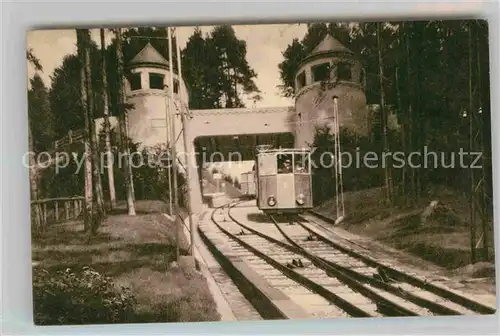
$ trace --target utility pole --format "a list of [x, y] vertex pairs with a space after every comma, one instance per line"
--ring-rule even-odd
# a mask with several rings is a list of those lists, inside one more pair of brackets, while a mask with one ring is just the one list
[[[168, 66], [170, 71], [169, 84], [164, 86], [165, 90], [165, 108], [166, 112], [165, 116], [166, 120], [166, 149], [169, 156], [168, 164], [167, 169], [168, 181], [169, 215], [175, 219], [175, 215], [173, 209], [173, 197], [172, 168], [172, 160], [171, 155], [172, 151], [172, 147], [175, 147], [175, 142], [171, 141], [174, 139], [174, 133], [172, 130], [172, 126], [175, 121], [174, 115], [172, 113], [173, 110], [171, 102], [173, 98], [173, 82], [172, 78], [173, 74], [173, 69], [171, 57], [170, 26], [168, 29], [168, 48], [169, 62]], [[177, 246], [177, 260], [179, 255], [179, 249]], [[176, 228], [177, 232], [179, 230]]]
[[335, 173], [335, 193], [337, 214], [336, 225], [343, 220], [345, 215], [344, 202], [343, 188], [342, 169], [341, 159], [340, 128], [339, 114], [338, 101], [338, 97], [334, 95], [333, 99], [334, 119], [334, 145]]
[[[177, 162], [176, 139], [175, 132], [176, 134], [176, 113], [175, 106], [172, 110], [170, 121], [171, 120], [170, 140], [171, 150], [170, 164], [172, 165], [173, 191], [174, 208], [175, 212], [174, 218], [176, 230], [176, 255], [177, 261], [179, 261], [180, 253], [180, 249], [179, 245], [180, 241], [180, 225], [179, 221], [183, 221], [179, 213], [178, 189], [177, 172]], [[170, 73], [169, 80], [169, 86], [170, 98], [173, 102], [174, 96], [173, 88], [174, 84], [174, 78], [173, 55], [172, 50], [173, 46], [172, 39], [173, 37], [171, 27], [168, 27], [168, 52]]]
[[107, 76], [106, 71], [106, 59], [105, 36], [105, 32], [103, 28], [100, 29], [101, 49], [101, 75], [103, 83], [103, 88], [102, 97], [104, 106], [105, 134], [105, 148], [107, 155], [107, 168], [109, 191], [110, 201], [110, 205], [111, 209], [116, 208], [116, 196], [114, 178], [114, 160], [111, 148], [110, 129], [109, 113]]
[[194, 256], [195, 232], [196, 228], [194, 226], [190, 201], [190, 196], [192, 191], [190, 185], [190, 176], [189, 172], [190, 164], [190, 157], [192, 153], [188, 153], [188, 143], [186, 118], [185, 113], [187, 112], [188, 106], [186, 106], [186, 111], [184, 111], [183, 106], [183, 96], [181, 86], [182, 81], [181, 58], [179, 41], [176, 40], [177, 61], [178, 69], [179, 91], [180, 109], [180, 113], [183, 132], [183, 139], [184, 153], [186, 156], [186, 182], [188, 190], [187, 191], [188, 196], [186, 202], [188, 213], [190, 232], [190, 240], [189, 255]]
[[[165, 91], [165, 106], [166, 116], [166, 151], [170, 154], [172, 145], [170, 137], [171, 137], [171, 123], [170, 119], [171, 119], [170, 113], [171, 113], [170, 96], [168, 91], [169, 85], [165, 85], [166, 90]], [[167, 167], [168, 182], [169, 204], [169, 215], [173, 217], [173, 209], [172, 204], [173, 206], [172, 194], [173, 196], [172, 187], [172, 167], [170, 162]]]

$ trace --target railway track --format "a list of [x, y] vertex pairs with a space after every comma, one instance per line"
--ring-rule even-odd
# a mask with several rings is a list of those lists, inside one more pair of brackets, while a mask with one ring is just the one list
[[489, 307], [410, 275], [384, 265], [370, 258], [338, 244], [328, 239], [304, 224], [308, 220], [298, 217], [292, 221], [295, 225], [283, 225], [273, 219], [274, 225], [291, 245], [303, 250], [303, 253], [317, 259], [319, 263], [324, 263], [326, 267], [330, 267], [340, 273], [346, 274], [351, 280], [368, 285], [381, 295], [390, 297], [391, 301], [396, 300], [405, 306], [409, 303], [422, 308], [424, 315], [458, 315], [487, 314], [494, 314], [495, 310]]
[[242, 259], [273, 287], [278, 289], [289, 297], [311, 317], [348, 317], [409, 316], [486, 314], [495, 313], [494, 309], [455, 294], [383, 265], [356, 252], [334, 243], [316, 232], [307, 225], [307, 220], [301, 217], [293, 218], [290, 223], [282, 224], [272, 217], [273, 224], [286, 241], [271, 237], [237, 220], [231, 213], [231, 209], [241, 202], [236, 202], [214, 210], [211, 217], [212, 224], [216, 227], [206, 239], [211, 240], [227, 240], [226, 253]]
[[321, 318], [330, 317], [360, 317], [383, 316], [383, 314], [378, 313], [376, 304], [357, 296], [357, 303], [348, 302], [353, 299], [354, 294], [348, 287], [341, 284], [335, 279], [329, 276], [322, 270], [312, 264], [306, 262], [303, 268], [295, 270], [286, 265], [288, 260], [299, 259], [300, 255], [255, 234], [250, 234], [242, 230], [240, 223], [233, 220], [228, 220], [226, 211], [224, 207], [213, 210], [212, 220], [219, 232], [208, 239], [221, 239], [223, 235], [230, 239], [228, 248], [234, 253], [230, 256], [242, 258], [273, 287], [277, 288], [289, 297], [311, 317]]
[[411, 291], [422, 291], [421, 293], [438, 301], [448, 302], [450, 305], [455, 304], [458, 310], [475, 314], [495, 314], [496, 309], [490, 306], [482, 304], [476, 301], [456, 293], [431, 282], [382, 263], [368, 256], [366, 248], [355, 242], [342, 238], [350, 244], [363, 249], [366, 253], [361, 253], [355, 250], [337, 243], [322, 235], [315, 227], [325, 227], [311, 219], [304, 218], [302, 215], [297, 218], [297, 224], [310, 235], [315, 236], [324, 246], [326, 245], [348, 256], [365, 267], [370, 267], [375, 268], [395, 281], [399, 285]]

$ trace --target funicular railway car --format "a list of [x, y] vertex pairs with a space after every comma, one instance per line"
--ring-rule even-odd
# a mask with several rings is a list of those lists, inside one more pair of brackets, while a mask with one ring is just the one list
[[268, 147], [266, 148], [258, 148], [256, 159], [257, 205], [259, 209], [268, 214], [279, 213], [290, 214], [302, 213], [313, 207], [312, 190], [311, 163], [311, 151], [308, 149], [273, 149]]
[[241, 174], [240, 183], [240, 188], [244, 197], [251, 198], [255, 198], [256, 196], [256, 189], [254, 176], [255, 172], [253, 171], [249, 171], [251, 172], [246, 172]]

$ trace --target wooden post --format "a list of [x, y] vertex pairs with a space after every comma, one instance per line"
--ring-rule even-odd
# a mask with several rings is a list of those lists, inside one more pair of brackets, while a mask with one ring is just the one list
[[189, 198], [192, 192], [190, 185], [190, 175], [189, 171], [190, 167], [190, 162], [191, 153], [188, 152], [188, 145], [186, 117], [185, 113], [189, 111], [187, 105], [185, 112], [182, 106], [183, 104], [183, 93], [181, 84], [182, 82], [181, 57], [179, 41], [180, 40], [176, 39], [176, 49], [177, 55], [178, 73], [179, 87], [180, 113], [182, 125], [184, 152], [186, 159], [186, 169], [185, 167], [186, 175], [186, 181], [188, 192], [187, 191], [186, 207], [188, 212], [188, 216], [190, 232], [190, 246], [188, 252], [190, 256], [194, 256], [195, 238], [196, 231], [195, 222], [193, 221], [192, 206]]
[[43, 227], [45, 227], [47, 222], [47, 205], [44, 201], [43, 206]]
[[74, 207], [73, 211], [74, 209], [74, 218], [76, 219], [78, 216], [79, 215], [78, 204], [79, 201], [75, 199], [73, 202]]
[[55, 220], [56, 222], [59, 221], [59, 213], [58, 202], [59, 201], [55, 200], [54, 205], [55, 216]]
[[65, 219], [68, 220], [70, 219], [69, 206], [68, 200], [67, 202], [65, 199], [64, 203], [65, 215]]

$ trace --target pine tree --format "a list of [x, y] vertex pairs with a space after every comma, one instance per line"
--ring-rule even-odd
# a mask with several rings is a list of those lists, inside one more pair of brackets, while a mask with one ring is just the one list
[[133, 178], [130, 162], [130, 153], [128, 131], [128, 120], [127, 116], [128, 114], [126, 100], [126, 96], [124, 84], [125, 78], [124, 71], [124, 61], [122, 49], [122, 33], [120, 28], [115, 30], [116, 42], [116, 52], [117, 58], [116, 62], [118, 70], [117, 82], [118, 110], [118, 116], [120, 125], [121, 143], [122, 151], [125, 153], [124, 168], [125, 183], [127, 192], [127, 202], [128, 214], [131, 216], [136, 216], [136, 211], [135, 213]]
[[104, 116], [105, 122], [104, 126], [105, 140], [105, 149], [107, 156], [107, 174], [108, 178], [109, 190], [110, 205], [111, 209], [116, 208], [116, 198], [114, 180], [114, 163], [113, 154], [111, 148], [111, 142], [109, 114], [108, 93], [107, 77], [106, 66], [106, 62], [105, 33], [105, 29], [100, 28], [101, 50], [101, 76], [103, 85], [102, 90], [102, 96]]

